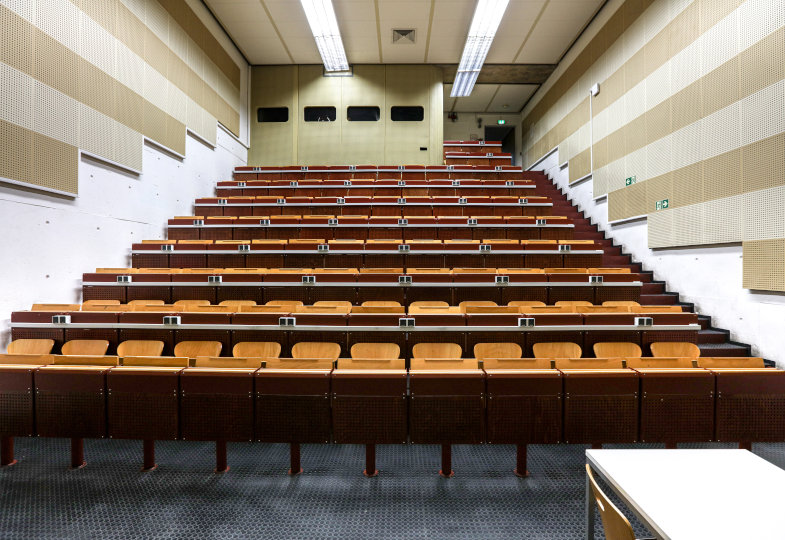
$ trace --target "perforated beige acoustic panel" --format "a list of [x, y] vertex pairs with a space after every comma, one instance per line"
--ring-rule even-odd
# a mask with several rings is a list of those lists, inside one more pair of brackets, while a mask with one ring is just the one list
[[785, 239], [750, 241], [743, 242], [743, 288], [750, 289], [772, 291], [785, 291]]

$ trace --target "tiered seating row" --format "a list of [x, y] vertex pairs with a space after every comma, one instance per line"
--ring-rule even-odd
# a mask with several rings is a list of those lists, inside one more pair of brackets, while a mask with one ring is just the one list
[[553, 205], [548, 197], [487, 196], [443, 197], [422, 196], [399, 198], [394, 196], [310, 197], [291, 197], [257, 196], [258, 197], [200, 198], [195, 201], [195, 214], [206, 216], [233, 216], [314, 215], [393, 216], [400, 217], [429, 216], [462, 216], [469, 217], [484, 213], [499, 216], [540, 216], [549, 215]]
[[[744, 441], [785, 441], [785, 372], [771, 369], [478, 369], [476, 361], [418, 360], [412, 369], [332, 369], [332, 362], [292, 363], [293, 369], [270, 368], [254, 369], [1, 365], [0, 420], [4, 460], [13, 459], [13, 436], [67, 437], [72, 439], [72, 466], [84, 466], [83, 438], [144, 439], [146, 468], [155, 467], [153, 440], [216, 440], [216, 470], [226, 471], [226, 441], [250, 441], [292, 444], [292, 472], [300, 472], [299, 443], [315, 443], [376, 444], [442, 444], [444, 475], [452, 474], [449, 453], [450, 444], [516, 444], [525, 451], [526, 444], [666, 442]], [[375, 474], [375, 456], [370, 452], [365, 471]], [[519, 456], [517, 472], [525, 475], [525, 460]]]
[[458, 266], [485, 268], [503, 267], [514, 268], [596, 267], [601, 265], [603, 255], [602, 246], [591, 241], [572, 240], [568, 241], [496, 239], [478, 240], [360, 240], [313, 239], [237, 240], [150, 240], [132, 245], [132, 263], [135, 268], [202, 268], [213, 267], [236, 268], [262, 267], [273, 268], [299, 267], [339, 268], [352, 267], [356, 268], [413, 267], [448, 268]]
[[444, 151], [444, 161], [446, 165], [463, 165], [486, 166], [494, 166], [510, 164], [512, 155], [509, 153], [486, 151], [488, 152], [454, 151]]
[[426, 216], [388, 217], [281, 215], [264, 217], [254, 216], [235, 217], [181, 216], [168, 220], [168, 239], [173, 240], [234, 240], [312, 238], [321, 237], [328, 239], [389, 239], [398, 240], [429, 239], [449, 240], [462, 239], [474, 240], [495, 239], [534, 240], [572, 240], [574, 226], [571, 220], [565, 217], [545, 216], [533, 217], [469, 216], [430, 217]]
[[393, 180], [447, 180], [510, 180], [533, 179], [540, 177], [540, 173], [523, 172], [518, 166], [492, 164], [482, 165], [451, 165], [429, 166], [415, 165], [393, 166], [360, 165], [328, 166], [252, 167], [248, 166], [234, 168], [234, 179], [239, 181], [262, 180], [305, 180], [309, 179], [336, 180], [362, 179]]
[[398, 197], [431, 195], [454, 196], [463, 194], [482, 195], [517, 195], [524, 196], [528, 193], [532, 193], [536, 186], [532, 180], [465, 180], [434, 179], [428, 180], [390, 180], [356, 179], [334, 180], [311, 179], [307, 180], [274, 180], [226, 181], [218, 182], [216, 192], [217, 196], [256, 195], [344, 196], [394, 196]]
[[425, 310], [403, 314], [377, 309], [351, 313], [322, 309], [298, 309], [265, 306], [233, 313], [194, 310], [186, 312], [161, 306], [150, 306], [149, 310], [128, 312], [51, 310], [14, 312], [11, 317], [12, 339], [52, 339], [57, 347], [72, 339], [100, 339], [109, 341], [111, 352], [123, 341], [140, 339], [164, 341], [166, 354], [172, 354], [174, 344], [180, 341], [215, 341], [221, 343], [224, 351], [230, 351], [236, 343], [247, 341], [278, 342], [286, 355], [294, 343], [305, 341], [338, 343], [345, 357], [353, 344], [367, 342], [388, 342], [397, 344], [406, 357], [417, 343], [455, 343], [470, 351], [477, 342], [510, 342], [518, 344], [530, 357], [535, 343], [568, 341], [589, 350], [597, 342], [616, 341], [635, 343], [648, 352], [649, 344], [662, 341], [697, 342], [697, 315], [690, 313], [542, 313], [534, 309], [522, 308], [515, 313], [461, 313], [460, 308]]
[[471, 140], [445, 140], [443, 143], [443, 151], [446, 155], [447, 152], [466, 152], [486, 150], [493, 152], [500, 151], [502, 146], [502, 141]]
[[102, 269], [98, 272], [83, 274], [83, 300], [117, 300], [124, 302], [139, 300], [162, 300], [168, 303], [184, 300], [208, 300], [213, 304], [228, 300], [252, 300], [260, 304], [275, 300], [296, 300], [307, 304], [330, 300], [345, 300], [355, 304], [377, 300], [395, 301], [406, 306], [415, 301], [438, 300], [453, 305], [472, 300], [485, 300], [503, 304], [513, 301], [537, 301], [549, 304], [569, 300], [579, 300], [599, 304], [606, 301], [639, 301], [642, 283], [638, 274], [613, 271], [609, 269], [547, 268], [543, 270], [491, 268], [464, 269], [410, 268], [405, 273], [401, 267], [372, 269], [290, 268], [275, 269], [255, 268], [228, 270], [201, 266], [191, 269], [146, 268], [120, 269]]

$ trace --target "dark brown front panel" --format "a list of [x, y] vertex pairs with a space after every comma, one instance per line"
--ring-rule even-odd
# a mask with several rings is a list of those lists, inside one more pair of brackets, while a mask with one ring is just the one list
[[717, 392], [716, 405], [716, 440], [721, 441], [754, 441], [777, 442], [785, 441], [785, 372], [779, 370], [748, 372], [717, 370], [716, 375]]
[[106, 370], [42, 368], [35, 375], [36, 386], [35, 403], [37, 430], [39, 436], [50, 437], [91, 438], [102, 438], [106, 436], [106, 401], [105, 396]]
[[707, 442], [714, 439], [714, 378], [710, 372], [700, 370], [690, 373], [655, 373], [651, 370], [644, 370], [639, 374], [641, 387], [640, 416], [640, 441], [645, 442]]
[[641, 286], [599, 286], [595, 288], [595, 303], [600, 304], [606, 301], [640, 301]]
[[249, 441], [253, 440], [253, 402], [253, 371], [223, 372], [212, 370], [203, 373], [196, 369], [182, 371], [180, 404], [181, 424], [181, 432], [183, 440], [204, 440]]
[[485, 441], [485, 416], [484, 377], [482, 372], [445, 372], [441, 374], [426, 374], [413, 371], [410, 378], [410, 439], [413, 444], [478, 444]]
[[0, 366], [0, 436], [31, 436], [35, 433], [33, 391], [34, 386], [33, 375], [36, 368], [24, 366]]
[[82, 287], [83, 297], [83, 301], [94, 300], [117, 300], [122, 303], [126, 303], [126, 287], [120, 286], [93, 286], [85, 285]]
[[544, 286], [540, 287], [536, 286], [531, 287], [527, 286], [507, 286], [505, 287], [501, 287], [501, 304], [505, 304], [505, 305], [511, 301], [539, 301], [545, 303], [548, 301], [548, 289]]
[[171, 298], [173, 303], [180, 300], [207, 300], [212, 304], [216, 304], [216, 287], [208, 286], [195, 286], [181, 285], [172, 287], [172, 294]]
[[167, 286], [129, 286], [127, 289], [127, 302], [134, 300], [161, 300], [167, 304], [172, 303], [171, 294], [172, 296], [171, 287]]
[[490, 371], [486, 375], [488, 396], [487, 409], [488, 442], [499, 444], [549, 444], [561, 442], [562, 418], [562, 376], [555, 369], [552, 373], [528, 374], [524, 371], [515, 374]]
[[264, 442], [298, 443], [327, 443], [330, 439], [330, 371], [305, 372], [293, 369], [291, 373], [272, 372], [262, 369], [256, 374], [255, 429], [255, 440]]
[[335, 443], [366, 444], [401, 444], [407, 441], [408, 412], [406, 390], [407, 380], [405, 371], [392, 374], [346, 374], [335, 371], [332, 382], [332, 413]]
[[179, 376], [177, 371], [143, 370], [124, 370], [120, 368], [111, 370], [107, 376], [107, 390], [108, 432], [110, 438], [133, 439], [173, 440], [178, 438], [178, 400]]
[[560, 286], [556, 287], [548, 287], [548, 304], [554, 304], [559, 301], [585, 301], [594, 303], [594, 287], [588, 286], [578, 286], [574, 287], [570, 286]]
[[598, 372], [591, 374], [574, 374], [564, 371], [564, 441], [571, 444], [582, 443], [625, 443], [636, 442], [638, 429], [638, 376], [633, 372], [623, 374]]

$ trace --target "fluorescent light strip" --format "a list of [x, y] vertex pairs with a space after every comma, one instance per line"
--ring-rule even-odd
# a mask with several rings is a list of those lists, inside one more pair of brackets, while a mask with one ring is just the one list
[[478, 0], [478, 1], [451, 92], [451, 97], [466, 97], [470, 95], [476, 82], [507, 6], [510, 0]]
[[349, 66], [331, 0], [301, 0], [302, 5], [326, 71], [330, 72], [349, 71]]

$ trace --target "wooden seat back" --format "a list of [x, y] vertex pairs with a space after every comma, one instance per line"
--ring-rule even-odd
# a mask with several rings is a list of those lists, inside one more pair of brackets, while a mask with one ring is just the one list
[[652, 356], [657, 357], [675, 357], [698, 358], [700, 355], [700, 350], [698, 346], [693, 343], [683, 342], [659, 342], [650, 344]]
[[419, 343], [412, 346], [412, 358], [443, 359], [460, 359], [462, 355], [462, 349], [460, 345], [453, 343]]
[[474, 345], [473, 351], [476, 359], [481, 360], [492, 358], [497, 358], [514, 359], [522, 357], [522, 348], [517, 343], [478, 343]]
[[334, 362], [340, 355], [341, 349], [340, 345], [336, 343], [320, 342], [300, 342], [292, 346], [292, 358], [297, 359], [316, 359], [327, 360]]
[[641, 347], [634, 343], [624, 342], [601, 342], [593, 344], [593, 350], [596, 358], [613, 358], [617, 357], [626, 358], [631, 358], [640, 357], [642, 354]]
[[152, 340], [128, 340], [119, 344], [117, 348], [117, 355], [121, 357], [130, 356], [159, 356], [163, 353], [164, 344], [162, 341]]
[[352, 359], [359, 360], [391, 360], [398, 359], [400, 355], [400, 346], [394, 343], [356, 343], [351, 348], [350, 353]]
[[277, 358], [280, 356], [281, 346], [278, 342], [240, 342], [234, 345], [232, 352], [233, 357], [240, 358]]
[[577, 344], [570, 342], [542, 342], [533, 345], [533, 351], [535, 358], [547, 358], [551, 359], [560, 358], [580, 358], [582, 354], [581, 347]]
[[106, 354], [109, 346], [109, 340], [71, 340], [65, 343], [64, 343], [61, 349], [63, 355], [101, 356]]
[[215, 341], [182, 341], [175, 345], [174, 352], [176, 357], [196, 358], [202, 356], [220, 356], [222, 348], [222, 343]]
[[43, 355], [51, 353], [52, 349], [54, 346], [54, 340], [50, 339], [18, 339], [9, 343], [7, 350], [8, 354], [28, 354]]

